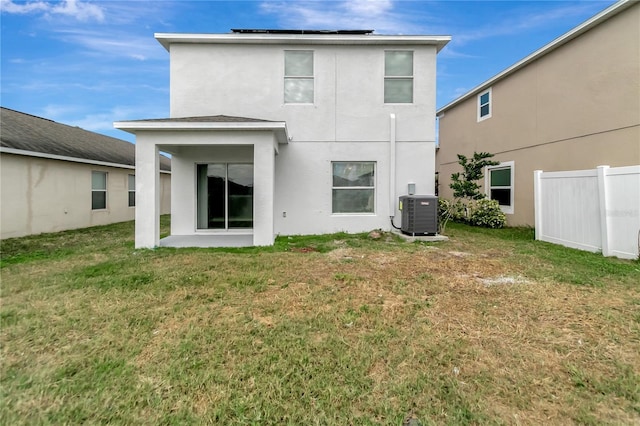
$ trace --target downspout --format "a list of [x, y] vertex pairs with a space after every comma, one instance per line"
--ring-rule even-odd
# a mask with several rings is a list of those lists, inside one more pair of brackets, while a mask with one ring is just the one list
[[394, 228], [399, 229], [395, 226], [394, 221], [397, 198], [396, 193], [396, 114], [391, 113], [389, 117], [390, 121], [389, 155], [389, 215], [391, 224]]

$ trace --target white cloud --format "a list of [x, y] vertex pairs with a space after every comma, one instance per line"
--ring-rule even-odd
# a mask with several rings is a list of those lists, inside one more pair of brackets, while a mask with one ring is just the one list
[[95, 31], [80, 29], [57, 30], [57, 34], [62, 40], [82, 46], [91, 54], [98, 54], [105, 58], [120, 58], [124, 57], [141, 61], [152, 59], [167, 60], [168, 56], [166, 52], [156, 40], [148, 36], [135, 36], [131, 34], [121, 33], [107, 33], [100, 31]]
[[450, 42], [445, 49], [441, 51], [438, 55], [439, 58], [446, 58], [467, 59], [475, 59], [479, 56], [462, 52], [452, 47]]
[[86, 21], [95, 20], [100, 22], [104, 21], [104, 12], [103, 8], [95, 4], [84, 2], [80, 0], [65, 0], [59, 2], [32, 1], [24, 3], [14, 3], [13, 0], [0, 0], [0, 8], [3, 13], [18, 14], [25, 14], [41, 12], [47, 16], [56, 15], [62, 15], [71, 17], [81, 21]]
[[51, 7], [51, 13], [64, 15], [74, 17], [81, 21], [89, 21], [94, 19], [100, 22], [104, 21], [104, 10], [99, 6], [94, 4], [86, 3], [76, 0], [65, 0], [61, 3]]
[[26, 14], [39, 11], [48, 11], [51, 6], [47, 3], [40, 1], [35, 1], [23, 3], [14, 4], [12, 0], [0, 0], [0, 9], [3, 13], [18, 14]]
[[393, 7], [393, 4], [391, 0], [353, 0], [347, 2], [345, 6], [346, 9], [351, 12], [359, 15], [370, 16], [378, 16], [390, 11]]
[[469, 91], [469, 89], [465, 87], [458, 87], [453, 90], [453, 97], [456, 98], [461, 96]]
[[541, 11], [532, 11], [527, 8], [518, 10], [518, 13], [507, 17], [501, 22], [493, 22], [488, 25], [473, 31], [456, 33], [452, 39], [455, 44], [464, 44], [468, 42], [495, 37], [500, 37], [529, 32], [534, 29], [548, 27], [577, 16], [589, 15], [602, 8], [602, 3], [598, 2], [585, 2], [577, 5], [569, 6], [564, 6], [552, 9], [548, 8]]
[[162, 117], [167, 116], [166, 108], [150, 105], [125, 106], [119, 105], [112, 107], [102, 108], [101, 110], [88, 112], [86, 105], [73, 105], [47, 104], [41, 109], [40, 116], [71, 126], [76, 126], [86, 130], [101, 133], [114, 132], [113, 122], [118, 121], [141, 118], [140, 111], [144, 111], [144, 116], [157, 117]]

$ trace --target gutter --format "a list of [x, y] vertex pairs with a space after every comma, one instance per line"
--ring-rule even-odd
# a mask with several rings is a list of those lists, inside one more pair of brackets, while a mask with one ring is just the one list
[[[63, 161], [110, 167], [134, 170], [136, 166], [117, 163], [106, 162], [97, 160], [84, 159], [80, 158], [52, 154], [33, 151], [22, 150], [13, 148], [4, 147], [0, 147], [0, 153], [17, 155], [40, 158]], [[161, 173], [171, 174], [171, 171], [164, 170], [160, 170]]]
[[155, 33], [154, 37], [166, 50], [170, 52], [170, 45], [175, 43], [186, 44], [268, 44], [291, 45], [295, 44], [306, 45], [399, 45], [403, 46], [414, 45], [435, 45], [438, 52], [451, 40], [451, 36], [443, 35], [363, 35], [295, 34], [244, 34], [240, 33], [224, 34], [198, 33]]

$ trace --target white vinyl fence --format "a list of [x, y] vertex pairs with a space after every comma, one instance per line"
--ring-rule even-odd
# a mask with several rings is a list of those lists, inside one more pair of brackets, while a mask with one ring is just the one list
[[640, 234], [640, 166], [618, 167], [600, 166], [596, 169], [590, 170], [555, 172], [534, 171], [535, 231], [536, 239], [584, 250], [595, 252], [601, 251], [603, 255], [631, 259], [637, 258], [639, 254]]

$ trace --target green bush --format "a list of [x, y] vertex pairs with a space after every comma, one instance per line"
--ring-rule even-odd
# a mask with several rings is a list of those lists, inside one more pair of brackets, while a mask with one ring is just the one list
[[506, 223], [506, 216], [501, 210], [497, 201], [487, 199], [477, 200], [473, 200], [463, 203], [459, 198], [452, 201], [440, 198], [438, 207], [439, 223], [441, 226], [441, 232], [443, 232], [448, 220], [471, 225], [497, 229], [504, 227]]
[[484, 199], [480, 200], [472, 201], [467, 205], [468, 212], [467, 222], [472, 225], [496, 229], [497, 228], [503, 228], [506, 223], [506, 216], [501, 210], [499, 204], [496, 200]]
[[467, 222], [468, 212], [467, 206], [459, 199], [451, 204], [451, 211], [452, 219], [457, 222], [463, 222], [463, 223]]
[[438, 215], [439, 223], [442, 223], [444, 221], [449, 219], [449, 218], [451, 203], [449, 200], [439, 197], [438, 200]]
[[466, 223], [466, 208], [462, 202], [458, 199], [452, 201], [442, 198], [438, 198], [438, 217], [439, 233], [444, 233], [449, 220]]

